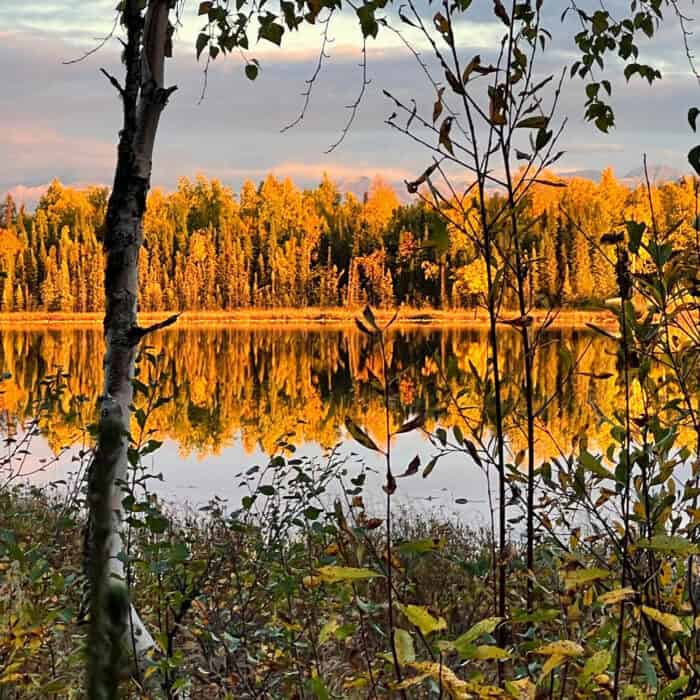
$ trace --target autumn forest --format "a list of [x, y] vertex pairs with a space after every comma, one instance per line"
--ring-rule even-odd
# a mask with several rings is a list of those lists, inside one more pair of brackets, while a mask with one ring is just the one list
[[[259, 186], [248, 180], [237, 194], [221, 183], [199, 175], [194, 181], [182, 178], [175, 192], [151, 192], [144, 220], [145, 243], [140, 257], [140, 308], [144, 311], [223, 311], [247, 308], [360, 306], [367, 303], [384, 308], [402, 304], [419, 308], [470, 308], [480, 304], [486, 289], [485, 265], [470, 239], [419, 199], [407, 204], [378, 176], [363, 199], [340, 192], [327, 176], [314, 190], [301, 190], [291, 181], [268, 176]], [[31, 215], [7, 196], [0, 221], [1, 311], [81, 312], [102, 310], [103, 262], [101, 236], [104, 229], [108, 190], [97, 187], [78, 190], [53, 182]], [[532, 306], [596, 306], [615, 293], [615, 271], [597, 242], [601, 235], [630, 219], [651, 222], [650, 200], [642, 183], [633, 188], [618, 182], [609, 168], [598, 183], [580, 178], [565, 180], [553, 177], [548, 182], [534, 185], [518, 214], [527, 233], [527, 293]], [[694, 242], [695, 182], [689, 177], [653, 187], [653, 213], [659, 227], [674, 230], [674, 241], [681, 248]], [[505, 285], [504, 307], [515, 307], [515, 290]], [[487, 200], [494, 212], [500, 205], [496, 193]]]
[[[700, 695], [700, 69], [694, 0], [400, 0], [128, 0], [82, 3], [0, 1], [0, 497], [0, 700], [698, 700]], [[287, 108], [299, 110], [286, 127], [272, 122]]]

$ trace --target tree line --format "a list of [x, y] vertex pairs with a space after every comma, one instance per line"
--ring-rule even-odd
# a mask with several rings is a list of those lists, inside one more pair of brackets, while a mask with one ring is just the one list
[[[181, 178], [175, 192], [152, 191], [144, 220], [145, 241], [139, 266], [141, 310], [223, 311], [243, 308], [359, 306], [365, 304], [388, 308], [403, 303], [418, 308], [469, 308], [481, 304], [486, 288], [484, 262], [472, 242], [419, 199], [403, 204], [393, 188], [377, 176], [362, 199], [349, 192], [342, 194], [326, 174], [317, 188], [301, 190], [289, 179], [280, 180], [271, 175], [258, 185], [246, 180], [238, 194], [217, 180]], [[617, 180], [609, 168], [597, 183], [583, 178], [560, 179], [553, 176], [533, 186], [526, 200], [518, 207], [519, 224], [526, 229], [527, 286], [530, 304], [546, 308], [554, 305], [595, 306], [614, 294], [616, 272], [597, 243], [601, 235], [634, 218], [674, 230], [674, 245], [681, 250], [693, 243], [697, 181], [688, 177], [654, 186], [650, 197], [644, 186], [631, 187]], [[54, 180], [31, 214], [7, 195], [0, 218], [0, 307], [2, 311], [94, 312], [103, 310], [103, 236], [109, 191], [104, 187], [70, 188]], [[514, 284], [503, 285], [504, 307], [515, 307]], [[486, 204], [495, 211], [504, 203], [495, 193]]]

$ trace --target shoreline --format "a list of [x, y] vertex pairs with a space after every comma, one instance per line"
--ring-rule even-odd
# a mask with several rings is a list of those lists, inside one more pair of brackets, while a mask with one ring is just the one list
[[[216, 311], [184, 312], [172, 328], [234, 325], [245, 328], [282, 326], [286, 328], [315, 326], [322, 327], [354, 327], [354, 320], [361, 315], [363, 309], [331, 308], [312, 308], [302, 309], [287, 308], [273, 309], [246, 309], [234, 311]], [[0, 328], [12, 328], [23, 327], [35, 330], [39, 328], [55, 328], [63, 326], [99, 326], [104, 318], [102, 312], [75, 313], [71, 312], [12, 312], [0, 314]], [[480, 328], [488, 325], [488, 317], [483, 310], [456, 310], [412, 309], [400, 309], [396, 323], [398, 327], [415, 326], [468, 327]], [[615, 323], [615, 317], [610, 311], [603, 310], [558, 309], [550, 328], [583, 328], [587, 322], [607, 326]], [[171, 316], [173, 312], [143, 312], [138, 316], [142, 324], [158, 323]], [[376, 319], [380, 324], [388, 321], [394, 314], [396, 310], [375, 310]], [[541, 324], [547, 316], [547, 310], [539, 309], [531, 312], [535, 325]], [[516, 311], [503, 311], [502, 316], [504, 321], [518, 317]], [[500, 324], [504, 329], [510, 326], [502, 320]]]

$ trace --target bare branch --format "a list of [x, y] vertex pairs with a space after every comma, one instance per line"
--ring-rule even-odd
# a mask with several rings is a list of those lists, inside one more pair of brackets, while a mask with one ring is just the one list
[[329, 32], [330, 22], [336, 8], [332, 8], [328, 16], [325, 20], [319, 20], [325, 25], [322, 34], [322, 41], [316, 66], [311, 78], [306, 80], [307, 88], [301, 95], [304, 99], [304, 103], [300, 112], [296, 119], [282, 128], [280, 133], [283, 133], [298, 125], [304, 118], [309, 105], [314, 85], [321, 71], [324, 60], [330, 58], [330, 55], [326, 53], [326, 46], [335, 40], [329, 37]]
[[367, 77], [367, 66], [366, 43], [366, 38], [363, 36], [362, 61], [360, 65], [362, 70], [362, 85], [358, 96], [354, 103], [347, 106], [351, 111], [350, 117], [342, 131], [339, 139], [328, 148], [324, 153], [329, 154], [335, 150], [344, 140], [348, 133], [355, 119], [361, 102], [368, 86], [372, 82]]
[[116, 78], [107, 72], [105, 68], [100, 68], [100, 72], [104, 74], [105, 76], [113, 86], [119, 93], [121, 97], [124, 97], [124, 89]]
[[116, 13], [114, 21], [111, 29], [107, 35], [98, 40], [98, 44], [94, 47], [86, 52], [80, 57], [62, 62], [63, 65], [70, 65], [82, 62], [102, 49], [114, 35], [119, 21], [120, 14]]
[[163, 321], [157, 323], [147, 327], [143, 328], [137, 326], [131, 329], [130, 334], [130, 339], [133, 345], [135, 345], [147, 335], [172, 325], [176, 323], [182, 312], [179, 313], [172, 315]]

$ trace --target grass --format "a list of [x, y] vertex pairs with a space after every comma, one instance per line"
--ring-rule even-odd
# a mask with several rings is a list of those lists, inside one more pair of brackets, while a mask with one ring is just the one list
[[[232, 311], [200, 311], [184, 312], [178, 320], [178, 326], [213, 325], [261, 326], [283, 324], [290, 327], [301, 326], [322, 326], [339, 327], [352, 326], [361, 309], [345, 307], [309, 308], [297, 308], [243, 309]], [[485, 327], [489, 321], [486, 313], [480, 309], [463, 309], [443, 310], [400, 307], [397, 322], [398, 326], [427, 325]], [[68, 312], [37, 312], [0, 313], [0, 326], [19, 326], [32, 328], [67, 325], [97, 325], [102, 323], [103, 312], [76, 313]], [[606, 310], [583, 310], [562, 308], [556, 311], [551, 327], [580, 327], [589, 322], [605, 325], [615, 322], [614, 316]], [[143, 324], [154, 323], [166, 319], [173, 312], [145, 312], [139, 315]], [[395, 310], [377, 310], [376, 315], [380, 323], [387, 321], [393, 316]], [[536, 323], [540, 323], [547, 317], [547, 310], [533, 310], [532, 315]], [[503, 318], [514, 318], [517, 313], [504, 311]]]

